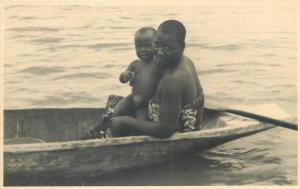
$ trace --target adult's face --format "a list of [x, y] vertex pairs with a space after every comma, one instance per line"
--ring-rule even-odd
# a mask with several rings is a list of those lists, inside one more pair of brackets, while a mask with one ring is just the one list
[[169, 66], [176, 65], [180, 59], [183, 53], [184, 49], [184, 44], [179, 44], [177, 39], [175, 35], [173, 34], [168, 34], [164, 33], [159, 30], [158, 30], [156, 35], [154, 39], [154, 45], [156, 49], [156, 53], [157, 61], [167, 66]]

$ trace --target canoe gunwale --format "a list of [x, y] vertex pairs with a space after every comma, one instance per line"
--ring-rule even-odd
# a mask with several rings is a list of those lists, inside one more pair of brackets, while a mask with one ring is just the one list
[[40, 152], [59, 151], [89, 148], [93, 148], [109, 146], [117, 146], [135, 144], [164, 142], [169, 141], [169, 142], [182, 140], [192, 140], [202, 138], [209, 138], [220, 137], [230, 135], [237, 135], [251, 133], [257, 131], [261, 131], [269, 129], [276, 127], [276, 126], [264, 123], [253, 121], [252, 124], [243, 124], [230, 128], [230, 126], [219, 128], [203, 130], [183, 133], [177, 133], [173, 134], [170, 138], [166, 138], [162, 139], [149, 136], [132, 136], [115, 138], [105, 139], [80, 140], [76, 141], [56, 142], [45, 143], [25, 144], [20, 144], [4, 145], [4, 153], [17, 153]]

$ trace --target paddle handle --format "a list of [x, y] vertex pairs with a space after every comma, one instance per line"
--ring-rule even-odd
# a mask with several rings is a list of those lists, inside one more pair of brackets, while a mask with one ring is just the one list
[[[284, 121], [268, 117], [256, 114], [249, 112], [239, 110], [231, 109], [215, 109], [217, 110], [215, 111], [224, 112], [235, 114], [241, 116], [250, 118], [263, 122], [269, 123], [280, 126], [286, 128], [294, 130], [298, 130], [298, 128], [297, 124], [291, 123]], [[210, 110], [215, 110], [214, 108]], [[209, 109], [211, 108], [206, 108]]]

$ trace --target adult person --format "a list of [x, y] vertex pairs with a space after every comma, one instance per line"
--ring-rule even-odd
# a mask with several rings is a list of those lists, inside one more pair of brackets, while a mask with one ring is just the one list
[[159, 82], [153, 97], [150, 99], [148, 113], [149, 120], [140, 120], [127, 116], [114, 117], [111, 122], [111, 131], [113, 136], [117, 136], [125, 130], [134, 130], [142, 134], [163, 138], [170, 137], [175, 131], [186, 131], [197, 130], [199, 129], [203, 114], [204, 98], [203, 90], [200, 83], [195, 66], [191, 60], [183, 54], [185, 47], [185, 39], [186, 31], [184, 25], [180, 22], [176, 20], [168, 20], [160, 24], [154, 39], [154, 43], [156, 50], [156, 55], [158, 63], [164, 65], [164, 71], [160, 81]]

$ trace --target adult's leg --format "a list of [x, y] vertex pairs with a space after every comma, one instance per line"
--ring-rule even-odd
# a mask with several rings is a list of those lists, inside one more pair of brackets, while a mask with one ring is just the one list
[[136, 116], [135, 115], [136, 119], [141, 120], [148, 120], [148, 107], [140, 107], [136, 108], [136, 112], [135, 110]]

